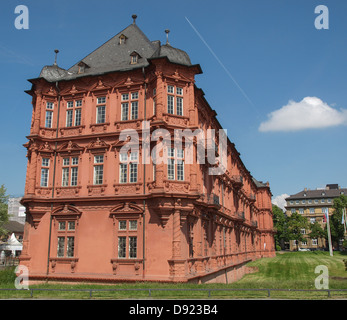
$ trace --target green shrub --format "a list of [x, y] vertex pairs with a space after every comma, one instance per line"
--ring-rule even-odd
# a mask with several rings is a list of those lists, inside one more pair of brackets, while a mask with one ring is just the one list
[[7, 287], [14, 286], [16, 275], [14, 271], [15, 269], [15, 267], [10, 267], [2, 270], [0, 270], [0, 285], [3, 286], [5, 285]]

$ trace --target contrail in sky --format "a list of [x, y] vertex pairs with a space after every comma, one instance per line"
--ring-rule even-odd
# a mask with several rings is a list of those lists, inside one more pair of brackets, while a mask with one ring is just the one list
[[192, 28], [194, 30], [201, 40], [206, 46], [214, 57], [225, 71], [234, 83], [243, 95], [252, 106], [255, 107], [253, 103], [247, 95], [234, 78], [231, 74], [218, 57], [204, 39], [201, 35], [189, 20], [186, 16], [185, 18]]

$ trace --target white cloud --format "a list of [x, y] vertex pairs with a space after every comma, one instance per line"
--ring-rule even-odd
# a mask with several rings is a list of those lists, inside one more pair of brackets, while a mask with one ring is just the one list
[[272, 131], [296, 131], [308, 129], [314, 129], [330, 127], [342, 125], [347, 125], [347, 109], [342, 109], [338, 110], [333, 108], [317, 97], [306, 97], [299, 102], [289, 101], [288, 104], [279, 109], [268, 114], [268, 120], [260, 124], [259, 131], [263, 132]]
[[272, 199], [272, 204], [276, 205], [277, 206], [283, 210], [284, 212], [285, 210], [285, 206], [287, 205], [285, 199], [286, 198], [290, 196], [287, 194], [281, 194], [283, 195], [276, 196], [276, 197]]

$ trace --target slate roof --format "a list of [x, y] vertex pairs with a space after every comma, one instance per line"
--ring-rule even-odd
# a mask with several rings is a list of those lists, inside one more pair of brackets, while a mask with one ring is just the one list
[[264, 183], [261, 181], [256, 180], [253, 176], [252, 179], [258, 189], [259, 188], [267, 187], [269, 186], [265, 183]]
[[22, 224], [16, 221], [12, 221], [10, 220], [3, 225], [4, 229], [5, 229], [10, 232], [24, 232], [24, 224]]
[[[187, 53], [179, 49], [174, 48], [169, 44], [161, 45], [160, 41], [150, 41], [137, 25], [133, 23], [106, 42], [67, 70], [61, 68], [54, 64], [50, 66], [46, 66], [42, 69], [39, 77], [45, 78], [49, 82], [72, 79], [92, 75], [98, 75], [111, 72], [120, 71], [125, 71], [148, 66], [151, 59], [166, 57], [170, 62], [187, 66], [191, 66], [191, 62]], [[131, 64], [130, 57], [134, 52], [138, 54], [139, 58], [137, 64]], [[86, 66], [83, 73], [79, 73], [79, 65], [81, 62]], [[125, 43], [120, 44], [120, 36], [125, 36]]]
[[309, 199], [316, 198], [314, 199], [327, 198], [334, 198], [338, 197], [342, 194], [347, 195], [347, 188], [337, 188], [335, 189], [324, 189], [308, 190], [304, 190], [296, 194], [292, 195], [285, 199], [286, 201], [290, 200], [305, 199]]

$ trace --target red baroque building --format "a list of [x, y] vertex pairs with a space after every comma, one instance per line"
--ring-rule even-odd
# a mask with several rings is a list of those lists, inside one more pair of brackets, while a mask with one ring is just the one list
[[[242, 162], [234, 144], [227, 140], [227, 163], [225, 173], [218, 175], [208, 175], [210, 165], [207, 161], [201, 164], [193, 157], [193, 164], [186, 163], [187, 150], [176, 148], [173, 144], [159, 154], [167, 153], [168, 161], [160, 163], [141, 163], [143, 148], [131, 149], [124, 153], [122, 147], [130, 142], [120, 138], [125, 129], [134, 129], [140, 142], [144, 140], [142, 126], [143, 121], [148, 121], [150, 133], [161, 127], [173, 134], [175, 129], [204, 130], [221, 129], [215, 112], [205, 99], [203, 91], [195, 86], [195, 75], [202, 73], [200, 66], [192, 64], [186, 52], [156, 41], [150, 41], [137, 26], [134, 15], [134, 22], [118, 34], [66, 71], [55, 64], [43, 68], [38, 78], [29, 80], [33, 86], [27, 92], [32, 98], [33, 109], [30, 133], [26, 145], [28, 158], [25, 195], [22, 201], [27, 213], [20, 263], [28, 267], [30, 280], [91, 281], [105, 282], [130, 281], [231, 282], [241, 277], [247, 270], [245, 264], [254, 259], [274, 256], [273, 228], [270, 185], [255, 180]], [[149, 141], [151, 150], [160, 143], [161, 139]], [[218, 134], [214, 140], [215, 155], [218, 155]], [[196, 156], [197, 138], [191, 150]]]

